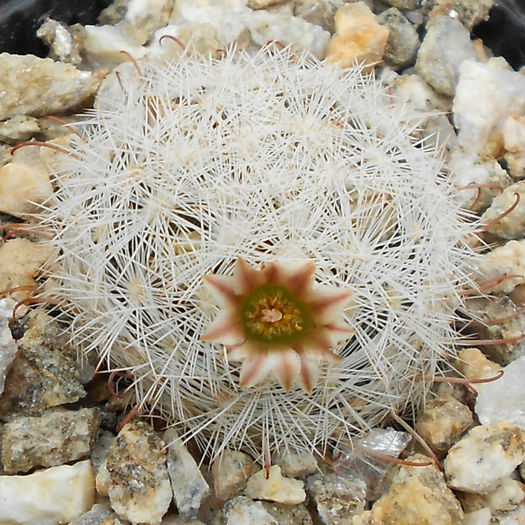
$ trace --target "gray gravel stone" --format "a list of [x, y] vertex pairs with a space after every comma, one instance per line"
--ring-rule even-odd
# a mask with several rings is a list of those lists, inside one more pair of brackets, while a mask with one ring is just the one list
[[256, 502], [244, 496], [239, 496], [229, 501], [224, 508], [224, 521], [225, 525], [279, 525], [279, 522], [269, 513], [267, 511], [261, 502]]
[[36, 467], [51, 467], [88, 457], [90, 453], [99, 430], [99, 420], [98, 411], [93, 408], [84, 408], [77, 411], [69, 411], [59, 410], [48, 412], [40, 417], [31, 417], [19, 416], [8, 422], [5, 426], [2, 444], [2, 462], [6, 473], [24, 473]]
[[396, 70], [404, 68], [412, 64], [415, 60], [420, 41], [416, 30], [410, 21], [396, 8], [391, 8], [381, 13], [377, 16], [378, 22], [389, 29], [389, 34], [384, 53], [383, 60]]
[[194, 459], [180, 440], [174, 429], [168, 429], [163, 436], [164, 442], [168, 444], [167, 451], [167, 467], [171, 482], [174, 498], [179, 514], [185, 517], [195, 517], [200, 507], [203, 498], [209, 490], [208, 485], [198, 467]]
[[215, 486], [215, 490], [222, 501], [226, 501], [231, 498], [245, 488], [248, 478], [255, 472], [256, 468], [255, 464], [251, 458], [245, 453], [238, 451], [225, 450], [223, 454], [212, 464], [212, 470]]
[[11, 319], [12, 310], [16, 303], [10, 298], [5, 298], [0, 301], [0, 396], [4, 389], [5, 379], [8, 371], [17, 353], [18, 347], [12, 336], [9, 326], [9, 322]]
[[441, 15], [433, 18], [427, 26], [427, 33], [419, 49], [415, 66], [417, 71], [436, 91], [449, 96], [453, 96], [459, 77], [459, 69], [463, 61], [470, 59], [476, 61], [477, 57], [468, 30], [456, 19]]

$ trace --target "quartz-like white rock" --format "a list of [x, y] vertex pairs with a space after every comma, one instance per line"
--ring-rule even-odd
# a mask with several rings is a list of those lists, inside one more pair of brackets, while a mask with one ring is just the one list
[[[468, 379], [483, 379], [492, 377], [496, 375], [501, 371], [502, 367], [498, 364], [488, 359], [484, 353], [480, 350], [478, 348], [470, 347], [461, 350], [458, 354], [458, 358], [455, 365], [459, 371]], [[481, 390], [486, 385], [481, 383], [476, 385], [476, 389]]]
[[280, 455], [275, 455], [272, 459], [272, 463], [281, 466], [282, 474], [287, 477], [300, 478], [312, 473], [315, 472], [318, 467], [317, 462], [313, 454], [307, 453], [299, 454], [292, 451], [284, 452]]
[[16, 355], [18, 347], [12, 336], [9, 326], [9, 321], [11, 320], [13, 308], [16, 303], [9, 297], [0, 300], [0, 396], [4, 389], [5, 378]]
[[481, 423], [485, 425], [489, 425], [498, 422], [506, 421], [515, 425], [519, 425], [525, 432], [525, 412], [524, 391], [523, 387], [525, 375], [525, 357], [520, 357], [505, 367], [503, 377], [495, 381], [485, 384], [479, 389], [479, 393], [476, 400], [475, 411]]
[[326, 53], [326, 60], [330, 63], [336, 63], [343, 67], [350, 67], [362, 63], [370, 66], [382, 59], [389, 33], [387, 28], [379, 24], [377, 18], [363, 1], [354, 3], [346, 4], [339, 8], [335, 16], [335, 22], [336, 32], [330, 41]]
[[478, 155], [465, 152], [462, 148], [457, 148], [451, 154], [448, 166], [450, 178], [456, 189], [456, 198], [464, 208], [477, 212], [486, 209], [495, 197], [501, 194], [504, 188], [512, 183], [508, 174], [494, 158], [482, 158]]
[[[424, 1], [416, 0], [418, 5], [421, 3], [427, 7], [432, 7], [432, 11], [429, 14], [429, 19], [438, 14], [456, 17], [470, 32], [471, 28], [484, 20], [488, 19], [489, 11], [494, 3], [494, 0], [440, 0]], [[390, 0], [389, 3], [398, 2], [407, 0]]]
[[306, 499], [306, 494], [303, 487], [304, 485], [302, 481], [283, 477], [281, 473], [281, 468], [277, 465], [273, 465], [270, 469], [268, 478], [266, 478], [266, 472], [264, 468], [251, 476], [247, 483], [245, 490], [246, 495], [255, 499], [260, 499], [289, 504], [296, 504], [301, 503]]
[[504, 156], [510, 175], [515, 178], [521, 178], [525, 176], [525, 115], [510, 115], [505, 121], [503, 128], [503, 136], [505, 152]]
[[335, 32], [335, 14], [340, 7], [345, 3], [345, 0], [295, 0], [294, 5], [294, 15], [300, 17], [313, 24], [321, 27], [331, 33]]
[[[486, 231], [504, 239], [520, 239], [524, 237], [525, 233], [525, 180], [521, 180], [507, 187], [499, 196], [495, 197], [491, 205], [483, 214], [481, 218], [482, 222], [486, 225]], [[510, 214], [501, 219], [498, 218], [504, 213], [511, 208], [513, 208]]]
[[0, 141], [11, 144], [15, 144], [27, 140], [32, 136], [40, 132], [40, 127], [37, 119], [36, 118], [23, 115], [17, 115], [0, 123]]
[[461, 64], [466, 60], [476, 60], [477, 56], [470, 38], [469, 31], [457, 20], [447, 16], [438, 15], [434, 17], [427, 25], [427, 32], [419, 49], [415, 66], [418, 73], [437, 91], [445, 95], [452, 96], [455, 91]]
[[195, 517], [201, 504], [202, 499], [209, 490], [208, 486], [194, 459], [181, 441], [174, 429], [168, 429], [163, 436], [164, 442], [168, 444], [167, 451], [167, 467], [171, 482], [175, 502], [179, 514], [185, 517]]
[[[483, 255], [478, 264], [481, 284], [485, 293], [490, 293], [501, 292], [510, 293], [518, 285], [522, 285], [525, 272], [525, 240], [512, 240], [501, 246], [497, 247], [493, 250]], [[500, 278], [508, 275], [509, 277], [500, 281]]]
[[72, 465], [64, 465], [43, 470], [24, 476], [0, 476], [0, 523], [7, 525], [28, 524], [39, 525], [51, 525], [68, 523], [89, 510], [95, 502], [95, 491], [93, 471], [90, 462], [86, 460]]
[[444, 467], [448, 486], [462, 491], [482, 494], [486, 494], [495, 490], [504, 478], [508, 477], [512, 472], [525, 458], [525, 433], [520, 427], [504, 422], [487, 425], [483, 425], [475, 427], [450, 449], [444, 463]]
[[483, 156], [494, 157], [501, 155], [504, 150], [504, 126], [508, 116], [524, 114], [525, 110], [525, 75], [503, 67], [501, 61], [492, 58], [485, 64], [470, 60], [464, 61], [459, 69], [459, 79], [453, 103], [453, 117], [455, 125], [458, 130], [458, 143], [471, 153], [478, 153]]

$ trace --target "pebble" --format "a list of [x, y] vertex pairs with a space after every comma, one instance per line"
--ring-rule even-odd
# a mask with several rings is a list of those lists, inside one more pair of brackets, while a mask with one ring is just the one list
[[432, 9], [429, 14], [429, 19], [439, 14], [449, 16], [452, 11], [459, 21], [470, 31], [477, 24], [489, 18], [489, 12], [494, 3], [494, 0], [430, 0], [432, 1], [424, 0], [424, 8], [429, 5]]
[[95, 491], [93, 471], [89, 459], [72, 465], [64, 465], [38, 471], [32, 474], [23, 476], [0, 476], [0, 523], [8, 525], [26, 524], [43, 525], [54, 525], [69, 523], [89, 510], [95, 502]]
[[290, 450], [280, 455], [276, 454], [272, 459], [272, 464], [276, 464], [280, 466], [284, 476], [294, 478], [302, 478], [316, 471], [318, 467], [315, 457], [310, 453], [298, 453]]
[[387, 3], [392, 6], [396, 8], [403, 9], [415, 9], [419, 7], [420, 5], [421, 0], [386, 0]]
[[490, 525], [491, 521], [492, 514], [489, 508], [484, 508], [473, 512], [465, 513], [463, 525]]
[[321, 27], [332, 34], [335, 32], [335, 14], [340, 7], [345, 3], [345, 0], [296, 0], [294, 3], [294, 15], [303, 19], [310, 23]]
[[289, 505], [279, 503], [262, 501], [262, 503], [267, 512], [276, 520], [279, 525], [314, 525], [312, 517], [305, 504]]
[[33, 155], [21, 161], [15, 160], [5, 165], [0, 168], [0, 211], [18, 217], [24, 217], [29, 213], [33, 213], [39, 210], [39, 205], [51, 197], [53, 193], [53, 188], [50, 179], [48, 169], [40, 162], [38, 148], [26, 148], [32, 150]]
[[62, 22], [47, 17], [37, 31], [36, 34], [49, 48], [49, 57], [56, 61], [60, 61], [63, 63], [68, 63], [78, 67], [82, 61], [80, 54], [80, 48], [78, 40], [68, 26]]
[[3, 95], [0, 99], [0, 121], [18, 115], [43, 116], [80, 108], [94, 95], [103, 77], [103, 73], [92, 74], [91, 72], [78, 70], [72, 65], [56, 62], [49, 58], [44, 59], [31, 55], [13, 55], [4, 52], [0, 56], [0, 91]]
[[262, 469], [251, 476], [248, 480], [245, 490], [245, 494], [254, 499], [260, 499], [282, 503], [291, 504], [297, 504], [305, 501], [306, 496], [303, 481], [283, 477], [281, 473], [281, 468], [277, 465], [271, 466], [268, 478], [266, 478], [266, 470]]
[[212, 473], [214, 478], [215, 490], [220, 500], [227, 501], [246, 487], [247, 480], [255, 471], [255, 464], [251, 457], [244, 453], [239, 451], [233, 451], [226, 449], [218, 460], [214, 461], [212, 468]]
[[118, 23], [122, 25], [124, 34], [132, 41], [139, 45], [142, 45], [150, 41], [157, 30], [167, 25], [169, 19], [174, 6], [174, 0], [129, 0], [126, 6], [126, 11], [122, 20]]
[[378, 22], [389, 30], [389, 33], [384, 52], [383, 58], [385, 62], [396, 70], [402, 69], [414, 63], [420, 42], [416, 29], [408, 19], [396, 8], [393, 7], [380, 13], [377, 17]]
[[243, 496], [239, 496], [227, 502], [224, 508], [223, 512], [225, 519], [225, 525], [280, 525], [265, 508], [261, 502], [255, 502], [248, 498]]
[[51, 467], [89, 457], [99, 430], [100, 419], [96, 408], [83, 408], [77, 411], [65, 410], [58, 410], [47, 412], [38, 417], [17, 416], [5, 424], [1, 446], [3, 468], [8, 473], [25, 473], [36, 467]]
[[[456, 198], [464, 208], [477, 212], [485, 210], [491, 203], [495, 197], [501, 194], [502, 190], [512, 182], [508, 174], [494, 158], [482, 158], [478, 155], [468, 153], [458, 147], [451, 153], [448, 165], [451, 182], [456, 186]], [[479, 192], [477, 187], [468, 188], [479, 184]]]
[[[494, 198], [490, 207], [485, 211], [481, 217], [482, 222], [487, 226], [486, 231], [499, 237], [505, 239], [520, 239], [524, 237], [525, 229], [525, 180], [514, 183], [509, 186], [498, 196]], [[490, 222], [496, 219], [515, 204], [519, 195], [519, 202], [509, 215], [493, 224]]]
[[155, 524], [160, 523], [163, 515], [167, 512], [172, 499], [172, 491], [166, 466], [166, 454], [163, 442], [151, 428], [146, 423], [138, 421], [126, 424], [108, 449], [105, 462], [99, 467], [96, 480], [98, 492], [104, 495], [106, 488], [112, 509], [122, 518], [134, 523], [142, 523]]
[[195, 517], [200, 507], [202, 499], [209, 491], [209, 487], [198, 467], [197, 463], [181, 441], [174, 429], [167, 429], [163, 436], [163, 441], [168, 444], [167, 449], [167, 466], [173, 492], [175, 502], [179, 514], [184, 517]]
[[[477, 348], [472, 347], [463, 349], [458, 353], [458, 358], [455, 364], [459, 372], [468, 379], [483, 379], [493, 377], [499, 373], [503, 369], [500, 365], [488, 359], [484, 353]], [[487, 385], [481, 383], [476, 385], [476, 389], [480, 391]]]
[[443, 455], [461, 436], [474, 422], [472, 414], [469, 408], [452, 397], [436, 398], [429, 401], [417, 418], [415, 428], [417, 432], [436, 454]]
[[498, 485], [495, 490], [485, 495], [468, 493], [458, 493], [459, 500], [464, 510], [470, 512], [482, 509], [487, 508], [494, 514], [499, 514], [515, 510], [518, 506], [525, 498], [524, 485], [519, 481], [510, 477], [505, 477]]
[[55, 320], [42, 311], [36, 311], [29, 314], [29, 318], [24, 336], [17, 341], [19, 349], [16, 357], [6, 378], [4, 391], [0, 399], [0, 415], [5, 418], [9, 415], [21, 413], [28, 415], [40, 415], [44, 409], [78, 401], [81, 397], [85, 397], [85, 390], [80, 382], [75, 350], [66, 345], [63, 330]]
[[69, 525], [124, 525], [122, 521], [119, 520], [117, 515], [105, 506], [97, 503], [87, 512], [78, 518], [70, 522]]
[[494, 424], [476, 426], [449, 450], [448, 454], [444, 461], [444, 469], [449, 487], [459, 490], [481, 494], [486, 494], [495, 490], [504, 478], [508, 477], [525, 458], [525, 433], [520, 427], [504, 422], [499, 422]]
[[38, 120], [36, 118], [23, 115], [17, 115], [6, 120], [0, 123], [0, 141], [10, 144], [15, 144], [27, 140], [35, 134], [41, 131]]
[[[477, 56], [468, 31], [457, 19], [439, 15], [433, 18], [427, 25], [427, 32], [419, 48], [415, 67], [417, 72], [438, 92], [448, 96], [454, 95], [461, 65], [466, 60], [477, 60]], [[442, 45], [446, 41], [446, 46]]]
[[[23, 286], [29, 286], [31, 287], [36, 285], [34, 278], [40, 268], [49, 258], [54, 250], [45, 244], [33, 242], [25, 238], [16, 238], [9, 240], [0, 246], [0, 290], [6, 290], [12, 288]], [[29, 296], [29, 292], [20, 291], [11, 294], [11, 297], [17, 301], [21, 300]]]
[[[372, 507], [370, 524], [403, 524], [456, 525], [462, 523], [463, 512], [459, 503], [451, 491], [446, 485], [442, 474], [434, 464], [427, 466], [403, 466], [397, 467], [390, 486], [388, 490]], [[427, 462], [429, 458], [420, 454], [407, 457], [407, 461]]]
[[453, 115], [454, 123], [458, 131], [458, 143], [472, 154], [479, 154], [483, 157], [491, 157], [498, 158], [504, 153], [504, 143], [503, 132], [505, 123], [508, 117], [525, 113], [525, 76], [511, 69], [505, 61], [493, 58], [484, 64], [471, 60], [464, 61], [459, 68], [459, 80], [453, 102]]
[[249, 0], [248, 2], [248, 6], [252, 9], [262, 9], [287, 2], [289, 0]]
[[[512, 292], [515, 287], [522, 284], [525, 273], [525, 240], [512, 240], [501, 246], [499, 246], [481, 256], [478, 263], [478, 269], [480, 276], [479, 282], [483, 284], [483, 289], [485, 293], [490, 293], [503, 292], [508, 293]], [[496, 282], [500, 278], [506, 275], [510, 275], [517, 276], [504, 279], [500, 282]]]
[[322, 523], [326, 525], [346, 525], [353, 516], [365, 511], [367, 486], [364, 480], [349, 473], [338, 474], [330, 472], [325, 474], [315, 474], [307, 479], [308, 494], [314, 503]]
[[363, 2], [345, 4], [339, 8], [335, 16], [335, 22], [336, 32], [329, 42], [326, 53], [326, 59], [328, 63], [336, 63], [343, 67], [350, 67], [361, 63], [370, 66], [382, 59], [389, 33], [387, 28], [379, 24], [377, 18]]
[[483, 388], [479, 389], [479, 393], [476, 400], [475, 411], [481, 423], [485, 425], [491, 425], [500, 422], [506, 422], [519, 426], [525, 433], [525, 407], [523, 389], [523, 379], [525, 376], [525, 355], [512, 362], [503, 369], [504, 373], [503, 377], [495, 381], [483, 385]]
[[490, 298], [482, 297], [469, 299], [467, 303], [469, 315], [476, 318], [473, 324], [481, 338], [494, 341], [507, 340], [511, 342], [487, 345], [484, 346], [484, 352], [491, 360], [501, 364], [506, 364], [525, 353], [525, 344], [522, 338], [525, 334], [525, 311], [521, 311], [519, 307], [506, 295], [494, 295]]
[[8, 297], [0, 300], [0, 397], [4, 389], [5, 379], [11, 365], [17, 353], [18, 347], [12, 336], [9, 324], [12, 314], [12, 310], [16, 303], [10, 298]]
[[511, 176], [516, 179], [525, 177], [525, 115], [510, 115], [505, 121], [503, 128], [503, 137], [505, 153], [504, 158]]

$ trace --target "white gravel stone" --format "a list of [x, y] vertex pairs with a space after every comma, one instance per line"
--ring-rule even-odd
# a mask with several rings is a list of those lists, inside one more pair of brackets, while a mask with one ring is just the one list
[[269, 477], [266, 480], [266, 472], [264, 468], [251, 476], [247, 483], [245, 491], [246, 495], [255, 499], [260, 499], [288, 504], [296, 504], [304, 502], [306, 496], [303, 481], [283, 477], [281, 473], [281, 468], [277, 465], [273, 465], [270, 469]]
[[479, 390], [476, 402], [475, 411], [481, 423], [485, 425], [490, 425], [499, 422], [506, 421], [515, 425], [519, 425], [521, 429], [525, 431], [525, 408], [523, 384], [525, 373], [525, 356], [519, 358], [512, 362], [504, 368], [504, 376], [497, 380], [477, 387], [482, 386]]
[[335, 13], [345, 2], [345, 0], [296, 0], [294, 3], [294, 15], [299, 17], [332, 33], [335, 31]]
[[437, 91], [445, 95], [452, 96], [455, 91], [461, 64], [467, 60], [476, 60], [477, 56], [472, 43], [469, 32], [458, 20], [445, 16], [440, 15], [433, 18], [427, 25], [427, 32], [419, 49], [415, 67], [417, 72]]
[[0, 523], [7, 525], [23, 524], [28, 525], [51, 525], [68, 523], [89, 510], [95, 502], [95, 491], [93, 471], [90, 462], [86, 460], [72, 465], [64, 465], [43, 470], [24, 476], [0, 476]]
[[502, 219], [487, 227], [486, 231], [504, 239], [520, 239], [524, 237], [525, 233], [525, 179], [509, 186], [499, 196], [495, 197], [491, 205], [482, 216], [481, 219], [484, 224], [488, 224], [509, 209], [515, 204], [517, 199], [519, 199], [517, 206], [513, 209], [511, 213]]
[[490, 508], [483, 508], [476, 511], [467, 513], [464, 515], [463, 525], [490, 525], [492, 514]]
[[16, 355], [18, 347], [12, 336], [9, 326], [9, 322], [12, 317], [12, 310], [16, 303], [9, 297], [0, 300], [0, 396], [4, 390], [5, 378]]
[[520, 178], [525, 177], [525, 115], [511, 115], [506, 120], [503, 126], [503, 136], [505, 152], [504, 157], [507, 164], [510, 175], [515, 178]]
[[[466, 152], [459, 147], [451, 153], [448, 165], [451, 182], [456, 186], [456, 198], [462, 205], [466, 209], [478, 212], [487, 208], [495, 197], [501, 194], [502, 190], [513, 182], [508, 174], [494, 158], [482, 158], [478, 155]], [[477, 186], [479, 184], [479, 197]]]
[[508, 477], [513, 471], [525, 458], [525, 433], [517, 426], [504, 422], [488, 425], [484, 425], [475, 427], [457, 443], [451, 448], [444, 462], [444, 469], [449, 487], [467, 492], [486, 494], [495, 490], [504, 478]]
[[192, 456], [181, 441], [174, 429], [168, 429], [163, 436], [164, 442], [168, 444], [167, 451], [167, 467], [170, 478], [175, 502], [179, 514], [185, 517], [195, 517], [200, 507], [202, 499], [209, 491], [209, 487]]
[[0, 139], [2, 142], [6, 142], [10, 144], [15, 144], [27, 140], [35, 134], [40, 132], [40, 128], [37, 118], [18, 115], [0, 123]]
[[453, 117], [455, 125], [458, 130], [458, 143], [471, 153], [477, 153], [483, 156], [496, 157], [504, 151], [504, 126], [508, 116], [525, 114], [525, 76], [506, 67], [500, 60], [491, 59], [485, 64], [470, 60], [464, 61], [459, 69], [459, 79], [453, 104]]
[[[525, 273], [525, 240], [512, 240], [501, 246], [500, 246], [482, 256], [478, 264], [480, 277], [480, 282], [485, 283], [495, 282], [495, 285], [490, 285], [484, 286], [484, 293], [491, 293], [501, 292], [510, 293], [518, 285], [522, 284]], [[515, 275], [515, 277], [505, 279], [500, 282], [496, 282], [500, 278], [506, 275]]]

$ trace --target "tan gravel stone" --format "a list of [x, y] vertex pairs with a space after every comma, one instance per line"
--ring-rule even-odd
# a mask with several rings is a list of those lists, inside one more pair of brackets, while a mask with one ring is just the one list
[[525, 115], [511, 115], [506, 120], [503, 126], [503, 136], [505, 152], [504, 157], [510, 173], [513, 178], [521, 178], [525, 176]]
[[446, 398], [436, 398], [428, 402], [416, 422], [416, 430], [435, 453], [444, 454], [461, 436], [473, 423], [473, 417], [469, 408], [452, 397]]
[[[459, 352], [456, 366], [461, 373], [468, 379], [482, 379], [492, 377], [499, 373], [502, 368], [500, 365], [488, 359], [480, 349], [471, 347], [463, 349]], [[479, 388], [482, 385], [478, 385]]]
[[247, 483], [245, 491], [246, 495], [255, 499], [260, 499], [289, 504], [296, 504], [304, 502], [306, 495], [304, 490], [302, 481], [283, 477], [281, 473], [281, 468], [277, 465], [273, 465], [270, 469], [269, 477], [267, 479], [265, 469], [260, 470], [251, 476]]
[[82, 107], [95, 92], [104, 74], [93, 74], [87, 71], [80, 71], [71, 65], [37, 57], [33, 55], [12, 55], [8, 53], [1, 53], [0, 61], [0, 121], [18, 115], [40, 116], [64, 112], [71, 109]]
[[215, 482], [215, 489], [222, 501], [226, 501], [241, 491], [246, 485], [248, 479], [256, 469], [255, 464], [251, 458], [245, 453], [238, 451], [225, 450], [221, 456], [212, 464], [212, 471]]
[[[120, 432], [108, 450], [105, 465], [109, 482], [108, 493], [112, 509], [122, 518], [135, 523], [160, 523], [162, 517], [167, 511], [172, 499], [172, 491], [166, 466], [166, 453], [163, 442], [151, 428], [145, 422], [133, 422], [127, 424]], [[97, 476], [97, 491], [99, 488], [99, 476], [104, 476], [102, 465]]]
[[336, 33], [329, 42], [326, 55], [327, 63], [337, 63], [342, 67], [349, 67], [361, 62], [370, 66], [382, 59], [389, 33], [388, 29], [378, 23], [375, 16], [363, 2], [358, 2], [351, 4], [346, 4], [339, 8], [335, 16]]
[[[451, 491], [446, 485], [442, 474], [435, 465], [429, 466], [402, 466], [397, 469], [388, 492], [373, 505], [371, 514], [373, 519], [370, 523], [384, 525], [416, 524], [421, 525], [457, 525], [462, 523], [463, 513], [461, 507]], [[428, 461], [427, 457], [420, 454], [407, 458], [408, 460], [421, 462]]]

